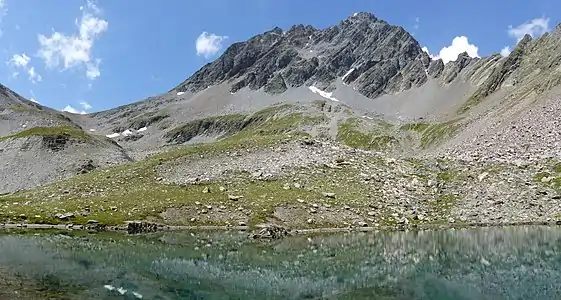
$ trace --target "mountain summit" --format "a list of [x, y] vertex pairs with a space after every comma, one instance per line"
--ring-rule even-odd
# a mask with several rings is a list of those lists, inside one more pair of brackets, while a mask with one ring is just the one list
[[248, 87], [253, 90], [262, 89], [273, 94], [285, 92], [289, 87], [312, 86], [328, 91], [333, 90], [338, 82], [351, 86], [364, 95], [371, 98], [384, 94], [399, 92], [415, 86], [420, 86], [428, 80], [426, 72], [431, 60], [413, 37], [401, 27], [393, 26], [369, 13], [357, 13], [351, 17], [328, 29], [317, 29], [311, 26], [295, 25], [286, 31], [276, 28], [254, 37], [245, 42], [234, 43], [215, 61], [205, 66], [173, 90], [180, 92], [198, 92], [208, 87], [225, 82], [232, 83], [231, 91], [235, 92], [241, 88]]

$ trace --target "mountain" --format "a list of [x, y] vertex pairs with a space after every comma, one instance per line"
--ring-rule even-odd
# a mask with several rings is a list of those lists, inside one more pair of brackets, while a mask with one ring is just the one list
[[0, 126], [0, 190], [9, 193], [0, 198], [0, 220], [51, 223], [71, 221], [77, 225], [94, 219], [106, 224], [118, 224], [135, 219], [181, 225], [255, 225], [271, 223], [294, 227], [377, 226], [528, 222], [556, 220], [561, 214], [561, 186], [559, 100], [561, 89], [561, 27], [536, 39], [526, 35], [506, 58], [498, 54], [474, 58], [465, 53], [448, 63], [430, 57], [407, 31], [366, 13], [358, 13], [325, 30], [298, 24], [286, 30], [275, 28], [228, 47], [223, 54], [169, 91], [138, 102], [88, 115], [62, 114], [26, 100], [4, 87], [0, 105]]
[[131, 161], [118, 144], [107, 138], [99, 138], [83, 131], [81, 127], [73, 121], [71, 117], [26, 99], [0, 84], [0, 192], [29, 188], [72, 177], [77, 174], [91, 171], [96, 168]]

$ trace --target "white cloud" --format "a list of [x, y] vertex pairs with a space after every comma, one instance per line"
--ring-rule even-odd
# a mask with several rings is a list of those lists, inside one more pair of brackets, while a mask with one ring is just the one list
[[510, 24], [508, 31], [509, 36], [516, 38], [517, 42], [521, 40], [524, 36], [524, 35], [528, 34], [533, 37], [537, 37], [542, 35], [550, 30], [549, 25], [549, 18], [541, 17], [543, 18], [536, 18], [524, 23], [514, 27]]
[[511, 50], [509, 46], [505, 46], [500, 52], [501, 56], [505, 57], [509, 55], [511, 52]]
[[437, 59], [437, 57], [436, 57], [432, 54], [430, 52], [428, 48], [429, 47], [423, 46], [422, 48], [422, 52], [423, 51], [428, 54], [431, 59]]
[[76, 114], [86, 114], [89, 112], [86, 112], [92, 108], [92, 105], [85, 101], [82, 101], [78, 103], [82, 108], [83, 109], [78, 109], [70, 105], [68, 105], [62, 109], [62, 111], [71, 113]]
[[415, 18], [415, 23], [413, 27], [414, 30], [417, 30], [420, 26], [420, 18], [418, 17]]
[[30, 58], [24, 53], [20, 54], [14, 54], [10, 60], [9, 63], [16, 67], [26, 67], [30, 61]]
[[[21, 54], [14, 54], [10, 60], [8, 61], [8, 65], [12, 66], [13, 68], [26, 70], [25, 71], [28, 73], [29, 79], [32, 83], [42, 82], [42, 76], [36, 72], [34, 66], [29, 66], [31, 58], [24, 53]], [[15, 70], [12, 74], [13, 77], [17, 77], [19, 75], [19, 71]]]
[[88, 110], [92, 108], [91, 104], [87, 103], [89, 102], [83, 101], [81, 102], [80, 103], [80, 104], [83, 108], [84, 110]]
[[68, 112], [74, 114], [86, 114], [86, 111], [82, 110], [83, 111], [80, 111], [69, 105], [68, 105], [61, 111], [66, 112]]
[[456, 36], [452, 41], [451, 45], [447, 47], [441, 49], [438, 55], [431, 54], [426, 46], [421, 49], [430, 55], [429, 56], [433, 59], [442, 59], [443, 63], [445, 64], [451, 61], [455, 61], [460, 53], [466, 52], [471, 58], [480, 57], [478, 53], [478, 47], [473, 44], [470, 44], [468, 38], [465, 36]]
[[199, 56], [203, 55], [206, 59], [216, 54], [222, 47], [222, 42], [229, 37], [225, 36], [219, 36], [215, 34], [210, 34], [206, 32], [202, 32], [196, 41], [196, 47], [197, 55]]
[[33, 83], [41, 82], [42, 80], [42, 76], [37, 73], [36, 72], [33, 66], [28, 69], [29, 80]]
[[88, 0], [86, 7], [80, 7], [82, 14], [80, 21], [76, 20], [76, 25], [79, 30], [77, 34], [69, 35], [55, 31], [50, 36], [40, 35], [38, 37], [40, 47], [38, 54], [44, 61], [48, 68], [62, 67], [63, 71], [75, 67], [85, 67], [87, 79], [94, 79], [100, 76], [99, 65], [102, 60], [92, 58], [92, 50], [96, 39], [108, 29], [108, 21], [98, 18], [101, 10], [90, 0]]

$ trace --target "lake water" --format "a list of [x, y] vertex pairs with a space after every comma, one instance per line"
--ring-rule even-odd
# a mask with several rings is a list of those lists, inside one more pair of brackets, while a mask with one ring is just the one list
[[14, 291], [35, 290], [49, 299], [456, 299], [561, 299], [561, 227], [519, 227], [407, 232], [352, 233], [291, 237], [275, 241], [255, 241], [247, 238], [248, 233], [234, 232], [169, 232], [138, 236], [111, 234], [33, 232], [14, 234], [0, 233], [0, 291]]

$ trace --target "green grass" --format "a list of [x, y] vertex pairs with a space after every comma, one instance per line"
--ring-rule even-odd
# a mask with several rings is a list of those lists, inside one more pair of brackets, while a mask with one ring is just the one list
[[431, 126], [431, 124], [425, 123], [413, 123], [411, 124], [406, 124], [401, 126], [400, 129], [400, 130], [409, 131], [414, 131], [420, 133], [424, 132], [427, 129]]
[[450, 137], [458, 131], [460, 127], [459, 123], [460, 119], [456, 119], [443, 123], [436, 124], [432, 124], [422, 132], [421, 141], [421, 147], [426, 148], [434, 144], [440, 143], [446, 138]]
[[39, 127], [31, 128], [27, 130], [8, 136], [0, 137], [0, 141], [11, 139], [23, 138], [31, 136], [48, 136], [65, 135], [73, 138], [85, 140], [92, 138], [82, 130], [67, 126], [60, 126], [58, 127]]
[[466, 112], [473, 107], [474, 107], [481, 103], [483, 99], [483, 98], [480, 97], [475, 95], [470, 96], [466, 102], [458, 109], [457, 114], [462, 114]]
[[438, 218], [439, 217], [448, 215], [450, 211], [457, 203], [459, 199], [459, 195], [449, 194], [441, 194], [436, 197], [436, 201], [431, 204], [430, 207], [431, 209], [430, 214], [437, 217], [438, 222], [445, 222], [448, 220]]
[[[77, 216], [71, 221], [77, 224], [85, 223], [92, 218], [106, 224], [120, 224], [127, 220], [143, 219], [149, 217], [158, 217], [159, 213], [171, 207], [194, 205], [196, 201], [216, 205], [249, 205], [252, 210], [252, 221], [257, 222], [264, 219], [262, 209], [268, 209], [267, 213], [272, 213], [272, 207], [267, 203], [278, 203], [278, 201], [296, 201], [297, 198], [308, 199], [312, 193], [305, 190], [282, 190], [283, 181], [252, 182], [248, 177], [233, 181], [228, 184], [229, 193], [245, 195], [244, 201], [250, 201], [251, 204], [228, 201], [228, 193], [202, 193], [204, 186], [194, 185], [183, 186], [172, 184], [168, 185], [156, 180], [158, 176], [156, 169], [160, 165], [173, 162], [181, 157], [194, 157], [218, 155], [223, 152], [268, 147], [308, 136], [297, 129], [301, 126], [321, 122], [324, 118], [307, 116], [300, 114], [277, 115], [271, 110], [259, 114], [256, 118], [268, 115], [260, 124], [249, 126], [237, 133], [213, 143], [193, 145], [154, 155], [145, 160], [78, 175], [70, 179], [32, 190], [8, 195], [0, 196], [0, 219], [8, 218], [12, 221], [25, 221], [31, 223], [42, 223], [55, 224], [61, 221], [53, 217], [57, 213], [72, 212]], [[86, 135], [69, 128], [36, 128], [13, 136], [21, 137], [31, 135], [68, 134], [82, 137]], [[216, 182], [207, 185], [213, 191], [217, 191], [224, 183]], [[236, 115], [221, 117], [230, 120], [244, 120], [248, 118]], [[91, 214], [80, 216], [87, 206], [91, 210]], [[314, 197], [321, 196], [315, 192]], [[113, 206], [119, 208], [114, 211]]]
[[[364, 197], [364, 187], [344, 180], [352, 170], [327, 169], [322, 174], [311, 174], [302, 178], [304, 185], [312, 188], [291, 188], [287, 190], [283, 188], [285, 184], [293, 182], [293, 178], [281, 178], [277, 180], [255, 181], [246, 174], [240, 174], [227, 182], [215, 182], [197, 185], [187, 185], [165, 184], [156, 180], [157, 174], [155, 170], [165, 156], [161, 155], [142, 162], [132, 163], [77, 176], [67, 180], [34, 190], [16, 193], [15, 195], [0, 197], [0, 219], [8, 219], [13, 222], [24, 221], [31, 223], [39, 223], [56, 224], [61, 222], [52, 216], [56, 214], [70, 212], [76, 215], [71, 221], [76, 224], [83, 224], [92, 219], [111, 225], [117, 225], [129, 220], [144, 219], [150, 217], [159, 218], [159, 214], [169, 208], [188, 206], [195, 206], [195, 202], [216, 207], [222, 205], [231, 211], [241, 206], [251, 210], [250, 225], [264, 222], [271, 217], [276, 206], [283, 203], [296, 204], [299, 198], [311, 203], [325, 198], [322, 193], [326, 191], [337, 193], [337, 199], [330, 200], [353, 204], [361, 203]], [[235, 202], [228, 199], [228, 194], [245, 196], [240, 200]], [[91, 212], [87, 215], [80, 215], [87, 207]], [[225, 225], [222, 223], [214, 223], [204, 222], [205, 225]], [[227, 191], [221, 192], [219, 187], [226, 187]], [[210, 193], [202, 192], [208, 186]], [[327, 178], [340, 178], [334, 182]], [[175, 156], [167, 156], [168, 161]], [[58, 196], [54, 200], [51, 195]]]
[[214, 135], [220, 135], [223, 137], [231, 137], [236, 140], [243, 139], [250, 139], [254, 136], [265, 136], [283, 134], [294, 132], [299, 133], [302, 126], [317, 124], [325, 121], [325, 116], [308, 116], [301, 113], [292, 113], [288, 111], [292, 106], [288, 104], [284, 105], [269, 107], [249, 115], [242, 115], [238, 114], [210, 117], [189, 122], [169, 131], [165, 135], [169, 142], [183, 143], [190, 140], [194, 137], [201, 134]]
[[[549, 165], [549, 168], [535, 174], [533, 179], [538, 183], [547, 186], [554, 189], [559, 193], [561, 193], [561, 163], [554, 161]], [[550, 178], [546, 182], [541, 180], [545, 178]]]
[[458, 131], [460, 127], [459, 122], [461, 118], [442, 123], [437, 123], [433, 124], [429, 123], [414, 123], [402, 125], [399, 130], [406, 131], [412, 131], [417, 133], [421, 135], [420, 140], [421, 147], [425, 149], [432, 145], [437, 144], [443, 141], [447, 138], [450, 137]]
[[147, 127], [155, 123], [157, 123], [169, 117], [168, 113], [164, 111], [161, 111], [155, 114], [147, 114], [135, 117], [130, 122], [128, 127], [137, 130], [143, 127]]
[[37, 109], [32, 107], [28, 107], [21, 105], [10, 106], [10, 110], [17, 112], [33, 112], [37, 111]]
[[356, 118], [350, 118], [339, 124], [338, 129], [337, 139], [350, 147], [368, 150], [382, 150], [390, 148], [395, 145], [399, 144], [398, 140], [394, 137], [386, 133], [385, 130], [380, 130], [365, 132], [360, 129], [360, 120]]

